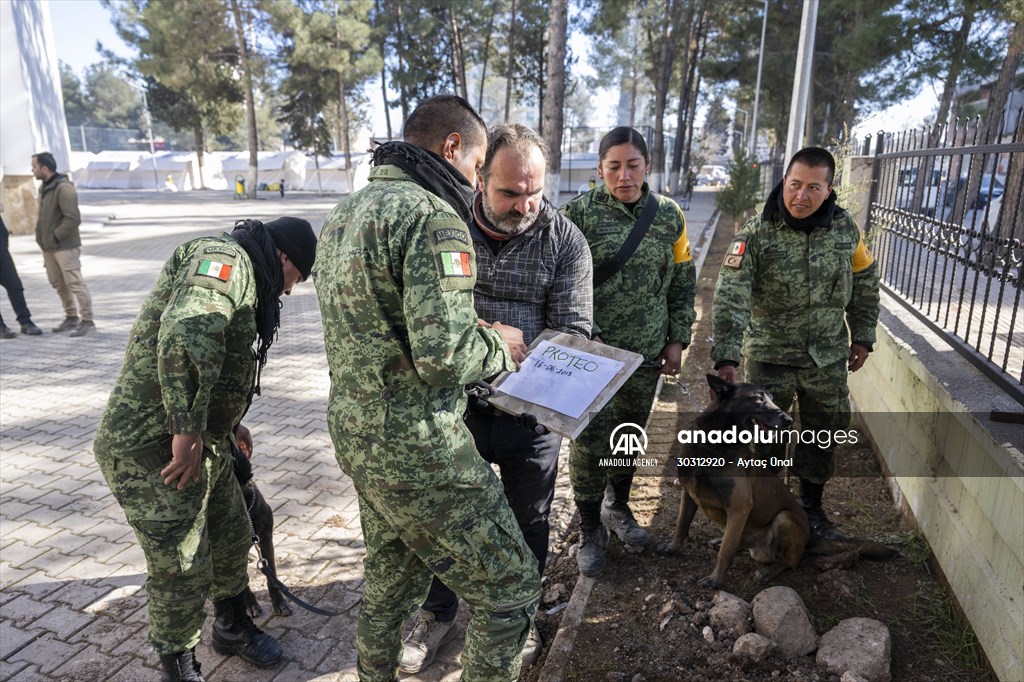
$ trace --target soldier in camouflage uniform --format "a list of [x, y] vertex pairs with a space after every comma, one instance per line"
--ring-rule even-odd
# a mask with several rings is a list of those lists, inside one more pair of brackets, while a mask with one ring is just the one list
[[[721, 378], [735, 382], [735, 369], [743, 356], [747, 381], [762, 385], [773, 394], [776, 404], [788, 411], [797, 397], [802, 430], [846, 430], [852, 421], [846, 374], [861, 369], [874, 343], [879, 310], [878, 270], [851, 215], [837, 206], [833, 185], [835, 162], [828, 150], [809, 146], [793, 156], [785, 176], [769, 196], [763, 212], [744, 225], [731, 244], [720, 273], [713, 305], [714, 344], [710, 355]], [[797, 443], [792, 470], [800, 478], [800, 502], [808, 513], [813, 533], [831, 539], [841, 537], [822, 509], [822, 492], [834, 469], [834, 444]], [[785, 457], [785, 445], [766, 447], [765, 456]]]
[[255, 626], [246, 613], [243, 594], [248, 582], [247, 571], [250, 526], [239, 486], [233, 472], [232, 441], [251, 455], [252, 439], [240, 422], [258, 386], [259, 373], [278, 326], [280, 298], [311, 273], [317, 239], [307, 220], [282, 218], [264, 225], [256, 221], [241, 222], [230, 235], [200, 238], [179, 246], [164, 266], [133, 327], [120, 374], [109, 399], [94, 442], [95, 460], [137, 536], [147, 559], [149, 639], [162, 661], [164, 681], [203, 679], [193, 651], [200, 638], [206, 597], [214, 602], [213, 647], [221, 655], [237, 655], [258, 667], [273, 667], [283, 656], [277, 642]]
[[[585, 338], [591, 337], [592, 311], [592, 267], [589, 249], [581, 232], [543, 197], [547, 151], [546, 143], [534, 130], [519, 124], [503, 124], [490, 131], [486, 161], [481, 171], [481, 190], [474, 196], [474, 217], [469, 226], [479, 271], [474, 293], [476, 314], [483, 320], [506, 320], [523, 330], [524, 343], [529, 344], [546, 328]], [[548, 552], [550, 528], [549, 515], [554, 493], [562, 437], [537, 424], [534, 415], [513, 415], [501, 412], [482, 399], [471, 397], [465, 420], [482, 458], [498, 467], [506, 497], [543, 576]], [[438, 649], [456, 634], [457, 595], [435, 576], [413, 629], [403, 644], [402, 673], [417, 673], [430, 666]], [[535, 623], [523, 649], [524, 666], [535, 662], [541, 653], [542, 639]]]
[[324, 223], [315, 271], [332, 383], [328, 419], [339, 465], [356, 485], [366, 552], [364, 592], [356, 630], [359, 679], [395, 681], [402, 654], [401, 623], [425, 597], [433, 574], [438, 576], [470, 605], [471, 614], [462, 661], [465, 680], [516, 680], [521, 664], [520, 654], [541, 592], [536, 560], [526, 544], [494, 472], [479, 455], [462, 417], [467, 406], [464, 384], [516, 368], [526, 354], [520, 330], [499, 323], [480, 325], [472, 304], [477, 265], [467, 223], [471, 216], [472, 187], [486, 154], [486, 126], [464, 99], [447, 95], [425, 99], [406, 121], [405, 142], [389, 142], [375, 149], [369, 185], [335, 207]]
[[631, 550], [642, 550], [649, 542], [648, 534], [637, 524], [627, 503], [636, 466], [602, 467], [599, 459], [611, 456], [610, 434], [621, 423], [645, 424], [653, 404], [660, 374], [673, 375], [680, 369], [682, 351], [689, 345], [695, 315], [695, 274], [682, 211], [672, 199], [652, 194], [645, 180], [651, 162], [645, 141], [635, 129], [620, 126], [606, 135], [600, 143], [598, 174], [606, 183], [568, 202], [561, 211], [581, 228], [590, 246], [595, 270], [618, 253], [648, 201], [657, 196], [659, 207], [652, 224], [632, 256], [620, 270], [594, 289], [594, 339], [644, 355], [646, 360], [571, 446], [570, 477], [581, 520], [581, 539], [577, 559], [581, 573], [593, 576], [603, 571], [608, 531], [614, 532]]

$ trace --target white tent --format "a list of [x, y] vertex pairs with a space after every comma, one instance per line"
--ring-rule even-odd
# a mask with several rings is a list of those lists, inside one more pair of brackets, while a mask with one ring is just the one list
[[312, 156], [307, 157], [305, 171], [305, 183], [302, 189], [310, 191], [316, 191], [320, 190], [333, 193], [349, 193], [362, 187], [367, 184], [370, 165], [370, 155], [365, 153], [352, 154], [353, 168], [353, 180], [354, 190], [350, 184], [343, 153], [329, 157], [318, 157], [319, 163], [319, 170], [316, 162]]
[[[200, 183], [197, 154], [191, 152], [158, 152], [153, 159], [148, 153], [142, 156], [133, 172], [134, 185], [149, 189], [168, 189], [171, 185], [178, 191], [183, 191], [200, 188]], [[208, 153], [204, 158], [204, 180], [208, 189], [224, 189], [226, 184], [216, 159], [211, 159]]]
[[72, 181], [77, 186], [87, 187], [88, 177], [88, 165], [96, 156], [94, 153], [85, 151], [71, 151], [69, 154], [69, 165], [67, 170], [70, 174]]
[[140, 178], [134, 177], [133, 171], [139, 164], [140, 153], [133, 151], [104, 151], [96, 154], [90, 159], [85, 167], [85, 175], [80, 179], [76, 179], [76, 184], [81, 187], [111, 189], [129, 189], [142, 187]]
[[[304, 186], [306, 161], [304, 153], [296, 151], [284, 152], [258, 152], [258, 186], [264, 184], [275, 184], [284, 179], [287, 187], [299, 188]], [[249, 166], [249, 152], [217, 152], [209, 156], [216, 156], [220, 163], [227, 189], [234, 191], [235, 176], [247, 177]]]

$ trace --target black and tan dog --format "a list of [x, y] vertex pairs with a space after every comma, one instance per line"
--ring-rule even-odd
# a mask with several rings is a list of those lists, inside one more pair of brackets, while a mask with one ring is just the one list
[[[833, 541], [812, 539], [806, 513], [788, 487], [777, 475], [782, 463], [758, 460], [750, 446], [739, 442], [702, 443], [685, 444], [677, 465], [683, 490], [673, 542], [662, 550], [673, 554], [681, 549], [698, 508], [724, 531], [714, 571], [697, 582], [702, 587], [720, 587], [737, 551], [748, 549], [754, 560], [765, 565], [754, 576], [759, 583], [770, 581], [788, 568], [796, 568], [805, 552], [823, 555], [848, 555], [851, 560], [858, 558], [885, 559], [896, 553], [882, 544], [852, 539]], [[717, 400], [696, 419], [691, 433], [748, 434], [747, 442], [792, 425], [792, 418], [775, 405], [767, 391], [753, 384], [732, 384], [710, 374], [706, 377]], [[698, 437], [693, 440], [718, 440]]]
[[[253, 479], [252, 465], [239, 446], [231, 445], [234, 462], [234, 473], [241, 487], [245, 503], [253, 529], [259, 539], [260, 552], [271, 570], [276, 576], [276, 568], [273, 538], [274, 523], [272, 510], [257, 487]], [[274, 613], [280, 616], [290, 616], [292, 611], [281, 591], [268, 580], [268, 590]], [[256, 618], [262, 614], [262, 609], [251, 589], [247, 586], [244, 598], [249, 617]]]

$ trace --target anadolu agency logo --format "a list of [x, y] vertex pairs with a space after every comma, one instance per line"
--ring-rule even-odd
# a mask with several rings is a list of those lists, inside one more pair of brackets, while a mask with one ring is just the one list
[[621, 423], [610, 434], [609, 443], [612, 457], [620, 456], [627, 458], [644, 457], [648, 444], [648, 436], [642, 427], [633, 423]]

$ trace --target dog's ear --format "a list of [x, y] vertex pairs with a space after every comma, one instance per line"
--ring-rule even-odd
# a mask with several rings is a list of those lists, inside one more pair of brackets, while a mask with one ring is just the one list
[[706, 376], [709, 385], [717, 400], [721, 401], [730, 396], [736, 391], [736, 385], [720, 378], [716, 375], [708, 374]]

